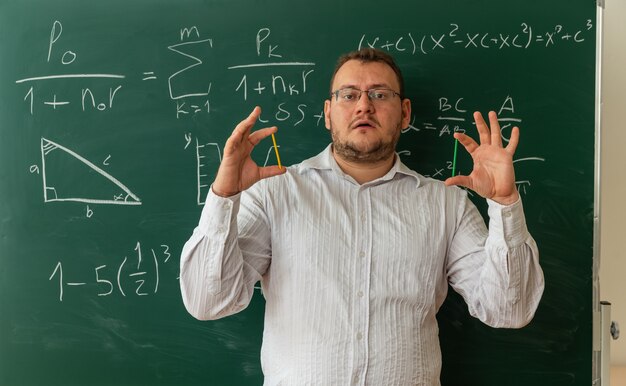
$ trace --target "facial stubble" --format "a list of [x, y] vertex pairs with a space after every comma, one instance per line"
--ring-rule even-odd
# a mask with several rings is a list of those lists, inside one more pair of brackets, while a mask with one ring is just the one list
[[393, 137], [390, 140], [385, 142], [383, 139], [379, 139], [376, 143], [369, 146], [367, 150], [360, 150], [356, 144], [348, 140], [344, 141], [341, 141], [332, 126], [332, 122], [331, 121], [330, 129], [333, 145], [333, 152], [343, 159], [350, 162], [367, 164], [370, 163], [377, 163], [393, 156], [398, 142], [401, 130], [401, 125], [400, 121], [396, 126]]

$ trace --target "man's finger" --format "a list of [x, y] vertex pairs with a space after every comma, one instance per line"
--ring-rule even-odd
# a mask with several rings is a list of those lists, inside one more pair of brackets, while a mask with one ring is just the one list
[[479, 146], [472, 138], [463, 133], [455, 133], [454, 136], [464, 147], [470, 154], [474, 152]]
[[273, 166], [268, 166], [259, 168], [259, 174], [261, 179], [267, 178], [275, 176], [282, 174], [286, 172], [286, 168], [284, 166], [280, 168], [276, 165], [271, 165]]
[[250, 135], [248, 139], [253, 146], [256, 146], [260, 141], [269, 136], [273, 133], [276, 133], [278, 127], [274, 126], [257, 130], [250, 134]]
[[512, 156], [513, 156], [515, 152], [519, 142], [519, 129], [516, 125], [512, 130], [508, 145], [506, 147], [506, 151]]
[[458, 175], [453, 177], [447, 178], [444, 182], [446, 186], [451, 186], [453, 185], [465, 187], [473, 190], [473, 186], [471, 178], [467, 176]]
[[243, 141], [247, 137], [247, 133], [251, 130], [259, 116], [260, 116], [261, 110], [259, 106], [256, 106], [252, 111], [248, 117], [247, 117], [236, 126], [231, 136], [236, 138], [240, 141]]
[[480, 144], [484, 144], [489, 145], [491, 142], [489, 129], [487, 125], [480, 112], [476, 111], [473, 115], [476, 126], [479, 134]]
[[493, 145], [502, 146], [501, 130], [497, 115], [494, 111], [490, 111], [489, 114], [490, 127], [491, 139], [491, 144]]

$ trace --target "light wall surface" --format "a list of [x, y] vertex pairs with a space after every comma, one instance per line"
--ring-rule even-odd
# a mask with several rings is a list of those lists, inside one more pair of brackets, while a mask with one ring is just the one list
[[[602, 124], [601, 135], [600, 232], [600, 295], [601, 299], [612, 303], [611, 311], [613, 320], [620, 322], [622, 329], [621, 339], [611, 341], [611, 364], [615, 367], [626, 367], [626, 0], [605, 0], [602, 74]], [[612, 385], [626, 385], [626, 371], [613, 371]]]

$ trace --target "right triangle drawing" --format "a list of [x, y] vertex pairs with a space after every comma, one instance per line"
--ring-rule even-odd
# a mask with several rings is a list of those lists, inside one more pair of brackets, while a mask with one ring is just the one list
[[98, 204], [129, 205], [141, 205], [141, 200], [127, 187], [108, 173], [75, 152], [43, 137], [41, 143], [43, 190], [45, 202], [70, 201]]

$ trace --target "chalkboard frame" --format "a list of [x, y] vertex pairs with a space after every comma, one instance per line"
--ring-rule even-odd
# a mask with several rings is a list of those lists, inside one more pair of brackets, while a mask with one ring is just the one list
[[[134, 335], [140, 335], [138, 331], [142, 328], [140, 323], [134, 324], [127, 321], [134, 320], [128, 306], [122, 306], [104, 297], [98, 298], [101, 302], [95, 302], [86, 296], [82, 296], [82, 299], [73, 299], [69, 296], [70, 290], [66, 287], [65, 297], [61, 306], [58, 300], [59, 294], [54, 292], [55, 287], [53, 287], [54, 280], [58, 280], [62, 267], [68, 279], [72, 273], [72, 266], [69, 264], [58, 265], [63, 256], [68, 254], [60, 245], [57, 250], [42, 247], [40, 248], [33, 247], [30, 254], [37, 254], [47, 257], [46, 263], [47, 265], [45, 269], [41, 270], [38, 274], [41, 280], [36, 285], [37, 291], [51, 295], [50, 298], [58, 303], [47, 302], [50, 300], [43, 301], [32, 292], [22, 292], [23, 288], [18, 286], [7, 286], [6, 283], [15, 283], [11, 281], [13, 277], [21, 277], [20, 275], [24, 274], [23, 269], [19, 266], [19, 261], [13, 260], [8, 260], [8, 256], [18, 256], [25, 261], [31, 261], [24, 259], [29, 256], [20, 255], [16, 253], [17, 249], [13, 245], [9, 248], [6, 240], [15, 237], [21, 243], [26, 245], [35, 244], [26, 235], [25, 229], [31, 229], [36, 231], [40, 234], [52, 237], [61, 237], [59, 244], [75, 242], [71, 236], [63, 233], [75, 229], [81, 228], [75, 225], [73, 227], [67, 224], [60, 226], [55, 230], [55, 221], [43, 220], [37, 223], [32, 223], [22, 219], [17, 219], [22, 213], [34, 213], [34, 211], [40, 211], [45, 213], [44, 218], [48, 216], [56, 218], [70, 218], [67, 222], [84, 223], [86, 215], [90, 213], [89, 210], [93, 211], [94, 218], [104, 222], [102, 214], [103, 210], [95, 204], [90, 206], [88, 202], [79, 204], [73, 203], [55, 201], [45, 205], [39, 201], [31, 200], [32, 196], [29, 192], [35, 191], [40, 192], [41, 179], [24, 177], [22, 172], [30, 166], [34, 165], [39, 151], [39, 143], [35, 146], [26, 145], [22, 139], [9, 134], [6, 128], [0, 131], [1, 142], [12, 145], [3, 148], [2, 157], [3, 165], [7, 165], [15, 161], [16, 158], [9, 158], [5, 150], [10, 149], [14, 149], [17, 151], [24, 151], [28, 156], [31, 163], [25, 163], [24, 158], [20, 158], [19, 171], [4, 166], [0, 170], [0, 175], [3, 180], [17, 184], [24, 193], [18, 192], [14, 189], [5, 185], [1, 188], [2, 196], [13, 197], [23, 194], [25, 197], [29, 197], [23, 201], [13, 201], [0, 207], [2, 215], [2, 219], [4, 227], [0, 228], [0, 235], [3, 239], [1, 246], [2, 246], [2, 267], [0, 267], [0, 281], [3, 281], [0, 285], [0, 307], [3, 311], [2, 314], [7, 315], [6, 310], [11, 317], [16, 319], [4, 319], [5, 317], [0, 317], [0, 341], [5, 342], [9, 341], [15, 347], [28, 347], [29, 343], [33, 347], [40, 349], [43, 347], [49, 348], [62, 347], [63, 343], [70, 345], [71, 341], [63, 342], [62, 337], [66, 334], [71, 337], [72, 330], [67, 325], [67, 319], [64, 319], [63, 314], [72, 315], [77, 319], [74, 320], [82, 321], [87, 324], [98, 326], [109, 332], [127, 329], [132, 331]], [[104, 160], [108, 154], [103, 153], [102, 149], [98, 149], [99, 145], [97, 142], [84, 141], [87, 136], [83, 137], [77, 137], [75, 133], [61, 132], [62, 133], [55, 132], [58, 128], [53, 128], [51, 124], [46, 127], [40, 126], [38, 122], [34, 123], [23, 116], [16, 118], [12, 115], [12, 111], [23, 111], [24, 103], [24, 93], [21, 93], [22, 89], [18, 92], [12, 90], [17, 90], [15, 82], [17, 78], [26, 78], [28, 75], [26, 70], [18, 76], [14, 76], [17, 71], [13, 69], [7, 70], [9, 61], [8, 60], [0, 64], [0, 75], [3, 81], [4, 89], [0, 94], [0, 98], [4, 101], [12, 98], [22, 102], [19, 104], [13, 100], [8, 104], [0, 103], [0, 113], [3, 122], [10, 122], [11, 126], [17, 127], [27, 130], [37, 130], [41, 132], [36, 141], [42, 141], [42, 138], [50, 142], [44, 142], [47, 144], [57, 144], [62, 146], [66, 149], [73, 151], [77, 154], [82, 155], [87, 159], [87, 154], [92, 155], [103, 156], [100, 161]], [[161, 242], [171, 249], [166, 253], [179, 252], [173, 250], [181, 247], [178, 241], [174, 249], [167, 241], [160, 241], [149, 236], [150, 232], [158, 232], [167, 233], [169, 228], [155, 220], [162, 219], [168, 222], [169, 227], [180, 228], [172, 232], [173, 238], [182, 240], [189, 234], [193, 223], [190, 218], [197, 220], [197, 216], [199, 212], [199, 206], [195, 205], [198, 200], [196, 191], [184, 193], [184, 200], [193, 202], [194, 206], [185, 206], [179, 215], [170, 216], [170, 213], [177, 209], [170, 200], [164, 203], [161, 210], [154, 213], [145, 213], [147, 219], [144, 224], [145, 228], [141, 228], [136, 232], [141, 236], [136, 238], [141, 239], [144, 249], [144, 256], [151, 258], [151, 249], [154, 249], [156, 254], [160, 253], [165, 257], [165, 250], [161, 246]], [[599, 246], [599, 229], [598, 216], [600, 203], [599, 198], [599, 137], [600, 133], [599, 110], [600, 103], [599, 100], [599, 76], [598, 71], [600, 68], [599, 56], [598, 52], [601, 48], [601, 38], [597, 37], [601, 34], [601, 9], [597, 7], [595, 30], [596, 34], [596, 50], [596, 62], [595, 91], [596, 95], [595, 106], [595, 130], [594, 169], [595, 173], [594, 178], [593, 201], [593, 241], [592, 245], [593, 253], [592, 272], [589, 279], [593, 282], [593, 286], [588, 287], [593, 289], [591, 308], [594, 312], [598, 312], [598, 294], [597, 290], [598, 286], [597, 268], [599, 264], [598, 252]], [[259, 332], [258, 325], [261, 322], [258, 314], [252, 310], [257, 310], [263, 305], [257, 297], [249, 310], [231, 319], [213, 324], [213, 328], [209, 325], [197, 324], [193, 321], [185, 321], [185, 325], [190, 329], [195, 329], [196, 333], [196, 339], [206, 339], [197, 337], [204, 334], [214, 339], [213, 343], [221, 338], [225, 348], [228, 344], [241, 343], [231, 336], [237, 332], [247, 337], [246, 332], [248, 330]], [[93, 269], [106, 264], [108, 266], [97, 271], [98, 274], [103, 274], [105, 270], [113, 267], [115, 262], [117, 268], [126, 254], [131, 259], [135, 247], [135, 243], [141, 241], [135, 239], [130, 242], [126, 240], [122, 247], [117, 249], [113, 247], [106, 237], [99, 235], [93, 230], [96, 235], [89, 242], [79, 243], [82, 257], [84, 257], [84, 261], [93, 265], [91, 273], [95, 275]], [[128, 215], [121, 207], [117, 207], [113, 210], [115, 218], [107, 219], [107, 226], [111, 228], [111, 234], [114, 239], [121, 239], [124, 232], [116, 230], [116, 227], [122, 227], [124, 223], [128, 222], [137, 221], [130, 215]], [[29, 351], [25, 349], [22, 351], [0, 351], [0, 363], [6, 363], [7, 358], [23, 360], [25, 362], [7, 362], [12, 364], [19, 363], [25, 363], [26, 359], [30, 356], [34, 359], [39, 359], [43, 362], [50, 359], [49, 357], [36, 352], [38, 350]], [[80, 307], [90, 305], [96, 309], [103, 310], [103, 315], [106, 310], [111, 311], [111, 315], [125, 315], [126, 326], [124, 328], [124, 323], [117, 323], [113, 317], [106, 317], [99, 315], [92, 315], [92, 319], [85, 319], [83, 315], [79, 315], [75, 310], [72, 310], [71, 304]], [[148, 184], [147, 188], [143, 189], [141, 193], [135, 195], [140, 199], [145, 206], [140, 206], [131, 210], [140, 211], [144, 207], [155, 202], [153, 196], [152, 198], [144, 192], [160, 188], [158, 184]], [[136, 360], [138, 356], [131, 346], [124, 346], [124, 340], [118, 341], [110, 334], [107, 338], [110, 344], [126, 348], [120, 352], [128, 358]], [[174, 283], [169, 283], [161, 282], [162, 287], [158, 290], [168, 294], [161, 299], [164, 303], [173, 304], [178, 301], [171, 295], [176, 291]], [[144, 304], [138, 306], [137, 309], [146, 313], [150, 313], [162, 306], [156, 299], [152, 299]], [[115, 169], [116, 173], [111, 172], [111, 175], [120, 176], [128, 176], [137, 171], [132, 165], [126, 167], [127, 171], [125, 172], [122, 167], [116, 166], [114, 161], [111, 169], [101, 168], [105, 170]], [[52, 330], [48, 330], [40, 325], [37, 324], [33, 321], [38, 318], [44, 318], [45, 315], [53, 315], [55, 317], [45, 320], [52, 321], [55, 326]], [[99, 341], [94, 338], [96, 335], [84, 333], [80, 335], [83, 331], [81, 329], [81, 322], [77, 322], [73, 327], [77, 330], [74, 333], [86, 339], [85, 342], [96, 342]], [[25, 25], [31, 22], [31, 19], [27, 18], [28, 12], [16, 13], [11, 23], [17, 25], [21, 23]], [[156, 159], [153, 166], [162, 170], [169, 176], [175, 175], [167, 163]], [[196, 130], [194, 133], [199, 131], [210, 120], [200, 117], [193, 121], [191, 130]], [[132, 131], [128, 134], [130, 137], [130, 141], [139, 141], [143, 135], [149, 132], [148, 128], [142, 127], [141, 132], [137, 131]], [[28, 303], [28, 301], [35, 302], [39, 307], [26, 308], [32, 313], [28, 317], [24, 316], [25, 308], [19, 308], [13, 303]], [[287, 135], [285, 130], [278, 134], [278, 139], [282, 144], [286, 150], [293, 139], [290, 139]], [[463, 318], [462, 327], [458, 331], [463, 332], [472, 331], [481, 327], [474, 326], [472, 321], [468, 322]], [[106, 371], [107, 367], [99, 367], [88, 361], [88, 356], [85, 354], [84, 359], [85, 368], [93, 370], [97, 370], [101, 372]], [[226, 330], [231, 329], [226, 336], [234, 340], [230, 341], [222, 336], [221, 337], [212, 329], [218, 326]], [[121, 142], [115, 150], [119, 153], [131, 152], [135, 149]], [[459, 307], [458, 303], [450, 303], [453, 305], [446, 311], [454, 315], [458, 311], [461, 315], [466, 311]], [[311, 142], [299, 150], [309, 153], [313, 153], [318, 148], [312, 149], [319, 144]], [[100, 292], [103, 288], [108, 288], [104, 282], [100, 282], [95, 284], [91, 284], [91, 289], [96, 293]], [[6, 1], [0, 4], [0, 9], [5, 10], [15, 10], [11, 7], [15, 6], [16, 2]], [[54, 16], [50, 16], [49, 23], [46, 27], [39, 28], [39, 32], [47, 29], [46, 34], [50, 37], [52, 23], [56, 20]], [[52, 53], [57, 55], [56, 60], [63, 60], [63, 56], [67, 51], [71, 51], [71, 47]], [[239, 358], [236, 352], [225, 350], [222, 356], [232, 359]], [[66, 38], [72, 27], [68, 20], [60, 18], [64, 28], [66, 28]], [[4, 33], [4, 40], [0, 40], [0, 45], [4, 47], [11, 44], [8, 42], [9, 36], [14, 36], [8, 33]], [[413, 58], [401, 58], [402, 65], [408, 65], [415, 66]], [[243, 106], [237, 113], [232, 115], [232, 122], [236, 121], [238, 116], [242, 115], [244, 110], [249, 106]], [[171, 266], [161, 266], [160, 268], [165, 272], [172, 274], [176, 270]], [[521, 332], [522, 336], [530, 335], [534, 327], [532, 325]], [[413, 75], [412, 86], [412, 93], [416, 93], [415, 79], [418, 79], [415, 74], [410, 74], [409, 79]], [[502, 342], [506, 342], [507, 333], [497, 333], [497, 338], [494, 340], [502, 339]], [[154, 111], [149, 109], [139, 111], [143, 114], [153, 114], [158, 117], [158, 111]], [[247, 351], [243, 357], [247, 363], [253, 361], [252, 356]], [[191, 6], [195, 5], [200, 6], [207, 2], [197, 1], [189, 1], [187, 4]], [[298, 104], [294, 104], [289, 106], [291, 113], [298, 112]], [[171, 181], [175, 184], [184, 182], [182, 177], [174, 177]], [[106, 39], [103, 39], [103, 43], [102, 50], [106, 50], [106, 48], [111, 48], [111, 43], [107, 43]], [[597, 354], [594, 349], [593, 362], [592, 367], [597, 368]], [[31, 37], [24, 37], [17, 32], [16, 40], [23, 39], [35, 39]], [[82, 373], [79, 371], [75, 373], [77, 377], [88, 377], [88, 373]], [[586, 355], [589, 353], [583, 352], [587, 349], [578, 347], [579, 355]], [[427, 97], [423, 96], [418, 96], [417, 100], [422, 103], [426, 101]], [[592, 316], [585, 313], [584, 318], [589, 317], [589, 322], [594, 324], [596, 319], [592, 320]], [[47, 53], [45, 44], [39, 53], [45, 56]], [[178, 307], [171, 307], [178, 312], [184, 312], [179, 303]], [[139, 373], [144, 372], [151, 376], [155, 374], [143, 368]], [[124, 186], [127, 186], [131, 192], [135, 193], [132, 184], [129, 183]], [[542, 315], [545, 315], [545, 311], [541, 311], [537, 321], [542, 322]], [[155, 98], [155, 94], [147, 93], [146, 99]], [[11, 52], [26, 52], [30, 55], [35, 55], [28, 51], [14, 49], [16, 50]], [[349, 8], [348, 3], [337, 3], [341, 7]], [[100, 276], [99, 280], [111, 280], [111, 277]], [[305, 55], [300, 55], [297, 59], [305, 60], [309, 58]], [[35, 8], [36, 2], [32, 3], [24, 6]], [[153, 3], [159, 5], [167, 5], [166, 1]], [[410, 39], [406, 35], [401, 43], [405, 43]], [[450, 97], [458, 101], [459, 95], [451, 95]], [[62, 355], [59, 355], [59, 361], [58, 365], [62, 366]], [[164, 133], [165, 130], [155, 130], [159, 135]], [[595, 323], [592, 330], [595, 332], [599, 328]], [[258, 370], [259, 364], [248, 367]], [[11, 73], [12, 77], [3, 77], [7, 72]], [[123, 92], [128, 88], [123, 88], [118, 96], [124, 95]], [[77, 55], [81, 58], [85, 55], [77, 51]], [[260, 339], [260, 335], [254, 343], [259, 345]], [[150, 68], [141, 68], [136, 71], [150, 70]], [[255, 324], [255, 329], [249, 329], [250, 324]], [[444, 363], [444, 372], [451, 373], [446, 367]], [[62, 151], [64, 150], [56, 145], [56, 151]], [[71, 54], [65, 57], [66, 61], [71, 59]], [[261, 28], [265, 25], [260, 22], [257, 28]], [[183, 138], [184, 134], [181, 129], [179, 137]], [[9, 381], [5, 379], [0, 378], [0, 383]], [[147, 57], [153, 59], [150, 55], [155, 53], [148, 52]], [[412, 133], [408, 133], [405, 138], [411, 138]], [[273, 34], [278, 35], [278, 30], [272, 30]], [[62, 41], [54, 48], [61, 48]], [[315, 80], [321, 82], [324, 75]], [[126, 182], [126, 179], [120, 177], [120, 182]], [[173, 377], [180, 376], [179, 374], [168, 374]], [[215, 140], [216, 142], [223, 141], [223, 137]], [[213, 358], [217, 363], [221, 363], [218, 358]], [[529, 202], [528, 208], [533, 208], [532, 203]], [[353, 48], [357, 45], [352, 43], [349, 47]], [[150, 357], [149, 354], [146, 358], [154, 359], [158, 357]], [[244, 44], [239, 39], [236, 44]], [[553, 268], [548, 265], [548, 273]], [[587, 360], [579, 360], [586, 365]], [[128, 373], [132, 375], [132, 369], [128, 369]], [[450, 384], [454, 384], [455, 380], [449, 380]], [[69, 0], [67, 3], [59, 2], [59, 4], [70, 4]], [[20, 30], [11, 30], [10, 32], [15, 33]], [[356, 38], [352, 40], [358, 40], [359, 35], [357, 33]], [[307, 100], [300, 103], [312, 103]], [[106, 377], [103, 377], [103, 383], [106, 383]], [[260, 160], [264, 157], [262, 155], [258, 155]], [[291, 156], [291, 162], [293, 162], [295, 157]], [[48, 256], [48, 254], [55, 254], [58, 256]], [[368, 42], [369, 35], [364, 39]], [[114, 153], [112, 159], [115, 160], [116, 156]], [[45, 340], [41, 337], [46, 333]], [[485, 3], [478, 2], [479, 5], [484, 5]], [[1, 31], [7, 32], [7, 27]], [[104, 255], [107, 260], [101, 260]], [[263, 5], [262, 0], [257, 3]], [[150, 150], [146, 148], [141, 149], [145, 151]], [[225, 366], [231, 363], [226, 361]], [[211, 354], [215, 357], [219, 356], [216, 354]], [[115, 85], [112, 85], [113, 90], [115, 90]], [[108, 112], [118, 111], [113, 109]], [[574, 170], [571, 175], [576, 175]], [[165, 137], [169, 140], [173, 137]], [[86, 146], [78, 146], [79, 143]], [[144, 17], [149, 18], [150, 14]], [[2, 18], [3, 22], [8, 21]], [[214, 3], [220, 5], [218, 1]], [[7, 56], [3, 54], [2, 56], [6, 58]], [[432, 83], [428, 86], [436, 85]], [[320, 135], [317, 131], [315, 135]], [[494, 338], [487, 335], [485, 337]], [[254, 350], [247, 346], [249, 350]], [[323, 92], [319, 91], [320, 96]], [[60, 111], [61, 106], [57, 107]], [[34, 153], [35, 158], [31, 157]], [[549, 8], [550, 4], [545, 6]], [[282, 33], [288, 36], [288, 33]], [[35, 69], [33, 66], [29, 69]], [[325, 89], [325, 86], [319, 89]], [[105, 90], [107, 94], [110, 91]], [[36, 225], [32, 228], [28, 228], [34, 225]], [[577, 346], [574, 343], [572, 347]], [[283, 46], [286, 44], [281, 42]], [[108, 144], [112, 142], [104, 142]], [[39, 159], [43, 159], [42, 155]], [[586, 170], [583, 174], [587, 174]], [[27, 324], [30, 320], [31, 324]], [[449, 324], [447, 328], [451, 328]], [[45, 345], [41, 342], [45, 341]], [[449, 30], [444, 31], [449, 33]], [[193, 372], [194, 376], [197, 373]], [[592, 378], [597, 380], [597, 377]], [[145, 2], [144, 5], [149, 3]], [[19, 99], [17, 96], [19, 93]], [[428, 96], [434, 96], [429, 94]], [[555, 188], [559, 188], [557, 185]], [[491, 382], [495, 382], [493, 379]], [[191, 340], [191, 338], [186, 339]]]

